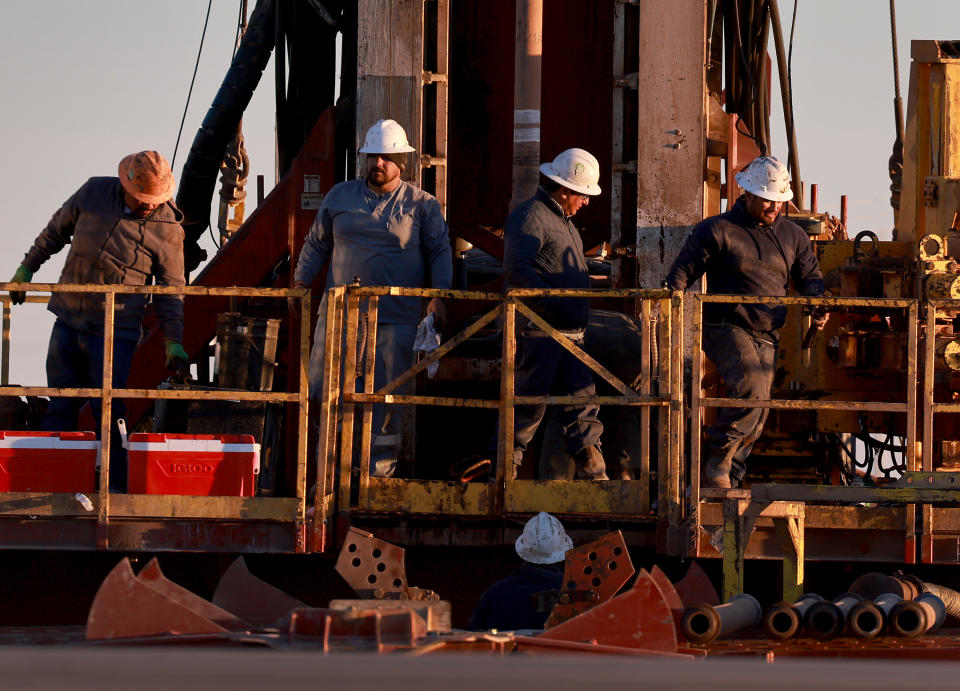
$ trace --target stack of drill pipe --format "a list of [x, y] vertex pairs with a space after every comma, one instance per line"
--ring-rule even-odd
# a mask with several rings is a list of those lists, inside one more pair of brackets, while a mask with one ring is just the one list
[[902, 596], [892, 593], [884, 593], [872, 601], [865, 600], [854, 605], [850, 612], [848, 620], [848, 628], [855, 636], [865, 639], [875, 638], [883, 629], [891, 611], [896, 604], [902, 601]]
[[807, 613], [806, 625], [808, 631], [812, 637], [822, 640], [830, 639], [840, 634], [845, 628], [850, 612], [854, 606], [864, 599], [859, 595], [847, 592], [837, 596], [833, 602], [826, 602], [816, 603], [810, 607]]
[[914, 600], [909, 601], [905, 600], [896, 604], [890, 611], [888, 627], [892, 634], [907, 638], [916, 638], [936, 629], [941, 625], [946, 615], [946, 609], [942, 599], [931, 593], [924, 593]]
[[742, 629], [754, 627], [760, 622], [762, 611], [760, 604], [754, 597], [746, 594], [740, 594], [732, 597], [728, 603], [717, 606], [699, 604], [687, 609], [683, 616], [681, 626], [684, 634], [690, 642], [704, 644], [712, 642], [721, 636], [728, 635]]
[[822, 602], [823, 598], [818, 595], [810, 593], [802, 596], [792, 604], [785, 602], [779, 602], [770, 607], [763, 618], [762, 627], [768, 637], [777, 640], [786, 640], [795, 636], [800, 630], [811, 607]]
[[[900, 573], [889, 576], [881, 573], [873, 572], [857, 578], [851, 586], [851, 590], [869, 598], [884, 593], [893, 593], [902, 597], [905, 601], [914, 600], [917, 605], [906, 605], [898, 610], [896, 624], [890, 622], [890, 630], [897, 635], [915, 636], [938, 627], [944, 618], [949, 617], [960, 619], [960, 592], [937, 584], [926, 582], [914, 576]], [[937, 599], [927, 598], [921, 602], [921, 597], [926, 594], [933, 595]], [[917, 606], [923, 610], [923, 620], [921, 621]], [[939, 613], [939, 604], [943, 605], [943, 615]], [[933, 623], [927, 626], [932, 617]]]

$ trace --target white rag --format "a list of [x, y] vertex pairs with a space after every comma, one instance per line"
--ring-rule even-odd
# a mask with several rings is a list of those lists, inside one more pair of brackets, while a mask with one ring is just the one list
[[[424, 353], [428, 353], [438, 349], [441, 341], [441, 336], [436, 330], [434, 324], [434, 314], [430, 313], [419, 324], [413, 348], [415, 352], [420, 351]], [[427, 374], [429, 378], [434, 378], [439, 366], [439, 361], [430, 364], [427, 368]]]

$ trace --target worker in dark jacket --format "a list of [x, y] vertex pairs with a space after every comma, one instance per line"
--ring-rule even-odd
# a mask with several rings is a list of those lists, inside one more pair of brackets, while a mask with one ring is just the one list
[[[70, 249], [58, 282], [65, 284], [118, 284], [141, 287], [154, 281], [159, 285], [184, 286], [182, 214], [171, 200], [175, 185], [172, 172], [165, 158], [155, 151], [144, 151], [123, 157], [118, 167], [118, 177], [92, 177], [67, 200], [36, 239], [11, 280], [27, 284], [45, 261], [69, 243]], [[46, 365], [48, 386], [60, 388], [95, 388], [101, 386], [103, 368], [104, 294], [92, 293], [56, 293], [49, 300], [48, 309], [56, 315], [48, 350]], [[117, 295], [114, 316], [113, 388], [123, 388], [139, 338], [147, 295]], [[171, 369], [186, 364], [188, 357], [182, 346], [183, 309], [182, 296], [157, 295], [152, 299], [165, 337], [166, 366]], [[83, 398], [53, 398], [41, 425], [48, 430], [76, 430]], [[123, 468], [116, 466], [112, 484], [119, 487], [125, 486]], [[11, 295], [14, 304], [24, 303], [26, 293], [14, 290]], [[113, 401], [114, 418], [123, 414], [122, 400]], [[95, 416], [99, 418], [100, 398], [90, 399]]]
[[516, 551], [523, 561], [519, 568], [503, 579], [495, 583], [483, 593], [468, 625], [470, 630], [505, 630], [542, 629], [549, 613], [535, 611], [532, 598], [538, 593], [562, 589], [565, 553], [574, 546], [559, 520], [547, 513], [541, 512], [527, 522], [520, 537], [515, 542]]
[[[594, 196], [600, 194], [598, 161], [585, 150], [574, 148], [562, 152], [553, 161], [540, 165], [541, 184], [534, 197], [514, 209], [506, 221], [504, 232], [504, 276], [508, 288], [544, 288], [589, 289], [589, 276], [579, 232], [570, 219]], [[529, 396], [562, 395], [583, 396], [596, 394], [591, 371], [552, 338], [531, 323], [521, 328], [515, 371], [516, 394]], [[568, 453], [575, 459], [578, 478], [606, 480], [605, 467], [599, 447], [602, 425], [597, 416], [598, 409], [595, 405], [563, 407], [561, 422]], [[582, 348], [589, 306], [587, 298], [550, 298], [525, 301], [551, 325]], [[513, 460], [514, 476], [545, 412], [545, 404], [516, 406]]]
[[[786, 296], [791, 278], [801, 295], [818, 296], [824, 293], [824, 282], [808, 236], [799, 226], [780, 215], [783, 205], [793, 197], [787, 169], [776, 157], [760, 156], [735, 177], [745, 193], [728, 212], [703, 220], [692, 232], [668, 273], [665, 286], [684, 291], [706, 273], [707, 293], [773, 296]], [[770, 305], [705, 303], [703, 310], [703, 352], [715, 363], [730, 398], [755, 399], [769, 398], [773, 380], [779, 330], [785, 322], [786, 307]], [[760, 437], [768, 408], [722, 408], [715, 423], [705, 429], [710, 453], [701, 475], [703, 487], [736, 488], [746, 471], [746, 462], [755, 441]], [[818, 327], [826, 321], [826, 312], [819, 311], [814, 314]]]

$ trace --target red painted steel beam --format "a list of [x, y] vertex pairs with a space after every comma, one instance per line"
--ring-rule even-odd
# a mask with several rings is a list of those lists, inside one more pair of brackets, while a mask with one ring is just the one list
[[[316, 215], [316, 209], [304, 209], [301, 202], [306, 174], [319, 176], [319, 189], [325, 193], [334, 183], [334, 116], [332, 107], [321, 115], [290, 170], [232, 238], [207, 264], [190, 284], [209, 286], [243, 286], [288, 287], [290, 278], [283, 274], [271, 281], [271, 273], [290, 251], [294, 268], [305, 237]], [[184, 347], [192, 357], [198, 356], [216, 333], [216, 315], [229, 308], [229, 298], [194, 298], [186, 301], [184, 308]], [[129, 388], [153, 388], [170, 375], [164, 366], [163, 337], [159, 329], [153, 328], [141, 344], [134, 356], [128, 383]], [[129, 421], [139, 421], [152, 404], [144, 401], [130, 401], [127, 406]], [[296, 335], [297, 326], [286, 319], [290, 347], [295, 349], [298, 342]], [[313, 292], [319, 299], [325, 281], [325, 270], [315, 281]], [[281, 362], [290, 363], [292, 352], [278, 353]]]

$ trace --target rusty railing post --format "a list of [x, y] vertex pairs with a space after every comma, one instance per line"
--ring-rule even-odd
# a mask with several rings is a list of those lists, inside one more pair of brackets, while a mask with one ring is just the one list
[[[297, 506], [296, 510], [295, 541], [298, 553], [307, 551], [306, 537], [307, 449], [309, 422], [309, 387], [308, 370], [310, 347], [310, 296], [309, 289], [304, 289], [304, 294], [300, 298], [300, 317], [299, 360], [297, 364], [298, 378], [298, 405], [296, 459], [297, 468], [296, 487]], [[315, 520], [323, 520], [315, 511]], [[318, 478], [318, 495], [319, 493], [319, 476]]]
[[[640, 410], [641, 435], [640, 446], [640, 467], [638, 480], [640, 480], [640, 509], [642, 513], [649, 513], [650, 509], [650, 433], [651, 411], [649, 405], [644, 405]], [[640, 394], [645, 397], [650, 396], [652, 391], [651, 380], [651, 354], [652, 344], [650, 320], [651, 316], [651, 299], [642, 296], [641, 301], [641, 377]]]
[[115, 292], [111, 290], [104, 294], [104, 320], [102, 381], [100, 389], [101, 404], [100, 427], [100, 438], [101, 442], [97, 538], [97, 547], [103, 549], [109, 547], [108, 529], [110, 501], [109, 485], [112, 423], [112, 376], [114, 353], [114, 324]]
[[504, 311], [501, 380], [501, 392], [499, 404], [497, 462], [496, 473], [496, 495], [499, 500], [500, 513], [507, 505], [507, 496], [513, 484], [514, 416], [516, 335], [515, 325], [516, 319], [516, 304], [513, 298], [504, 297]]
[[[339, 485], [338, 512], [341, 518], [340, 529], [347, 529], [351, 505], [351, 489], [355, 403], [346, 399], [346, 395], [343, 406], [341, 438], [341, 453], [338, 478]], [[349, 290], [347, 296], [346, 323], [346, 335], [344, 364], [343, 387], [344, 394], [352, 394], [356, 388], [357, 345], [360, 297]], [[338, 539], [343, 538], [338, 533]]]
[[[327, 532], [325, 527], [330, 507], [328, 495], [334, 487], [334, 472], [336, 465], [337, 433], [337, 418], [341, 400], [340, 389], [343, 308], [345, 287], [338, 286], [328, 290], [324, 328], [323, 388], [319, 400], [319, 412], [316, 467], [316, 491], [314, 501], [314, 548], [323, 550]], [[304, 322], [309, 330], [309, 320]]]
[[0, 352], [0, 385], [5, 386], [9, 384], [9, 372], [11, 335], [11, 307], [9, 297], [9, 293], [5, 295], [0, 295], [0, 303], [2, 303], [2, 317], [0, 317], [0, 333], [2, 333], [2, 341], [0, 345], [2, 352]]
[[[362, 407], [359, 482], [358, 506], [366, 508], [368, 502], [371, 453], [372, 420], [374, 404], [368, 401], [363, 401]], [[375, 389], [375, 365], [376, 361], [377, 319], [379, 296], [373, 295], [368, 298], [367, 313], [367, 327], [365, 331], [365, 349], [364, 380], [363, 393], [372, 394]], [[386, 402], [381, 405], [387, 406]]]
[[673, 476], [671, 483], [670, 522], [678, 526], [682, 520], [684, 500], [684, 480], [685, 476], [683, 460], [683, 414], [684, 410], [683, 401], [683, 292], [675, 292], [671, 298], [672, 313], [670, 325], [670, 387], [672, 394], [670, 405], [670, 433], [671, 455], [677, 459], [675, 466], [677, 471]]

